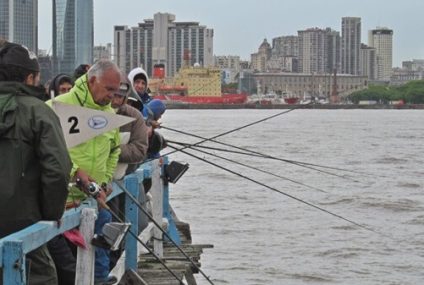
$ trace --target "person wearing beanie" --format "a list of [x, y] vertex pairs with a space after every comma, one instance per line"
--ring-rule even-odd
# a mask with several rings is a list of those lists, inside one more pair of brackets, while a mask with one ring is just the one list
[[153, 99], [144, 106], [143, 111], [143, 116], [146, 121], [147, 126], [151, 128], [149, 139], [149, 147], [147, 153], [149, 159], [158, 158], [160, 155], [160, 150], [166, 147], [166, 141], [160, 133], [155, 130], [161, 126], [159, 121], [162, 116], [166, 110], [166, 107], [162, 101], [158, 99]]
[[[131, 89], [130, 85], [125, 75], [121, 73], [121, 87], [119, 92], [115, 93], [111, 103], [117, 114], [134, 118], [135, 120], [125, 125], [120, 127], [121, 141], [119, 158], [117, 167], [114, 174], [114, 179], [119, 180], [123, 178], [123, 176], [134, 172], [147, 157], [148, 141], [148, 129], [142, 116], [139, 110], [127, 104]], [[123, 219], [122, 213], [125, 213], [125, 201], [124, 197], [119, 195], [109, 201], [108, 204], [113, 212], [117, 213]], [[138, 212], [138, 234], [148, 225], [147, 216], [141, 211]], [[110, 253], [110, 268], [114, 268], [122, 253], [122, 249]], [[146, 201], [144, 189], [142, 187], [139, 192], [139, 201], [146, 210], [144, 203]]]
[[[68, 192], [69, 174], [72, 167], [59, 119], [54, 112], [41, 100], [45, 93], [44, 88], [39, 88], [40, 72], [38, 61], [35, 55], [19, 44], [4, 41], [0, 42], [0, 155], [2, 162], [0, 169], [0, 238], [21, 230], [41, 220], [59, 221], [64, 213], [66, 199]], [[26, 268], [29, 278], [29, 284], [42, 285], [54, 285], [58, 283], [54, 265], [46, 246], [46, 244], [26, 254], [26, 259], [30, 261], [31, 266]], [[0, 267], [0, 276], [4, 275]], [[16, 265], [22, 267], [27, 263]]]
[[142, 161], [146, 158], [146, 154], [148, 145], [148, 130], [144, 120], [139, 110], [127, 104], [128, 98], [130, 91], [130, 86], [125, 76], [121, 76], [121, 87], [119, 92], [115, 93], [111, 103], [117, 114], [135, 118], [135, 120], [120, 128], [120, 133], [130, 132], [129, 140], [127, 144], [120, 144], [121, 151], [118, 162], [121, 163], [125, 163], [129, 164], [125, 174], [128, 174], [134, 172]]
[[[148, 89], [148, 81], [149, 79], [145, 70], [139, 67], [137, 67], [130, 71], [129, 75], [128, 73], [128, 78], [131, 84], [136, 96], [136, 98], [140, 100], [143, 105], [148, 103], [152, 98], [150, 96], [147, 91]], [[142, 111], [142, 108], [139, 110]]]

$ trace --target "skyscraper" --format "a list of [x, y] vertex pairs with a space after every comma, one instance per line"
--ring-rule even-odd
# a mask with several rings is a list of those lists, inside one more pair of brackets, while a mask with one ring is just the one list
[[0, 0], [0, 36], [12, 42], [15, 42], [26, 46], [30, 50], [37, 54], [38, 48], [38, 36], [37, 32], [38, 24], [38, 0], [28, 0], [24, 1], [8, 0]]
[[201, 25], [197, 22], [175, 22], [175, 15], [167, 13], [156, 13], [153, 19], [144, 20], [144, 23], [139, 23], [137, 27], [117, 26], [114, 27], [114, 48], [115, 60], [119, 67], [127, 72], [133, 68], [141, 66], [151, 75], [154, 64], [164, 64], [167, 76], [172, 76], [186, 63], [193, 65], [197, 62], [201, 66], [209, 66], [213, 65], [213, 29], [209, 29]]
[[341, 56], [342, 73], [356, 75], [360, 74], [359, 68], [360, 70], [359, 61], [360, 57], [361, 37], [361, 18], [357, 17], [343, 17], [342, 20]]
[[376, 49], [377, 61], [377, 72], [376, 79], [379, 80], [389, 81], [392, 71], [393, 46], [393, 30], [386, 28], [378, 28], [369, 31], [369, 35], [368, 44]]
[[93, 23], [93, 0], [53, 0], [53, 62], [54, 74], [61, 73], [72, 74], [75, 68], [81, 64], [91, 64], [93, 60], [94, 30]]

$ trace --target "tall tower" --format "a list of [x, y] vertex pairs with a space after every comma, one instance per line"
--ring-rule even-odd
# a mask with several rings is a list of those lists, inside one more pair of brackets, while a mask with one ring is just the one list
[[38, 35], [37, 31], [38, 27], [38, 0], [28, 0], [24, 1], [8, 0], [0, 0], [0, 36], [6, 40], [24, 45], [30, 50], [37, 54], [38, 50]]
[[93, 59], [94, 32], [93, 15], [93, 0], [53, 0], [53, 63], [54, 73], [65, 73], [71, 75], [76, 67], [81, 64], [91, 64]]
[[342, 28], [341, 51], [341, 55], [342, 73], [356, 75], [360, 74], [359, 69], [360, 50], [361, 42], [361, 18], [357, 17], [342, 17]]
[[393, 30], [386, 28], [380, 28], [377, 28], [369, 31], [369, 37], [368, 42], [370, 46], [376, 49], [377, 61], [377, 74], [376, 79], [379, 80], [389, 81], [392, 71], [393, 45]]

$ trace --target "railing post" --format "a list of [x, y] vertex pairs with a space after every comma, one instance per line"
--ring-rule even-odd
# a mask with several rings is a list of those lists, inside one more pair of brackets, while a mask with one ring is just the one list
[[4, 247], [3, 256], [3, 285], [22, 285], [26, 284], [25, 261], [25, 256], [23, 250], [23, 241], [5, 241], [3, 247]]
[[[150, 192], [151, 192], [153, 200], [152, 206], [152, 210], [153, 218], [159, 225], [162, 225], [163, 209], [163, 190], [161, 176], [161, 170], [159, 166], [159, 160], [154, 160], [152, 163], [152, 184]], [[163, 236], [161, 230], [155, 227], [153, 232], [153, 236], [154, 242], [153, 241], [154, 250], [155, 254], [161, 258], [163, 257]]]
[[[125, 250], [125, 257], [126, 255], [125, 264], [125, 270], [133, 269], [135, 272], [137, 269], [137, 239], [134, 237], [138, 236], [138, 212], [139, 210], [136, 204], [133, 200], [126, 196], [125, 201], [125, 212], [126, 222], [131, 223], [130, 231], [135, 235], [128, 234], [126, 237]], [[132, 174], [125, 177], [125, 187], [135, 199], [137, 202], [139, 199], [139, 187], [140, 187], [138, 179], [136, 175]]]
[[89, 208], [82, 209], [81, 218], [80, 231], [84, 238], [87, 248], [88, 249], [82, 249], [78, 247], [77, 261], [76, 266], [76, 274], [75, 285], [85, 285], [94, 283], [94, 269], [95, 255], [94, 246], [90, 243], [94, 236], [94, 226], [96, 218], [95, 209]]
[[[181, 245], [181, 242], [180, 237], [173, 218], [170, 212], [169, 205], [169, 182], [165, 181], [163, 184], [163, 217], [164, 217], [168, 220], [168, 224], [167, 233], [170, 237], [177, 245]], [[165, 175], [165, 166], [168, 165], [168, 157], [164, 157], [164, 162], [161, 169], [162, 173], [162, 177], [166, 176]]]

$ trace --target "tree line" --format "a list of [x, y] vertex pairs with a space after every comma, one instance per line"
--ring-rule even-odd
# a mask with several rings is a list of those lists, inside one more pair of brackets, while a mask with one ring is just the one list
[[415, 80], [400, 86], [392, 86], [370, 85], [368, 89], [366, 89], [352, 93], [347, 99], [358, 105], [359, 101], [367, 100], [371, 100], [376, 101], [383, 104], [388, 104], [392, 101], [397, 101], [402, 100], [406, 104], [424, 104], [424, 80]]

